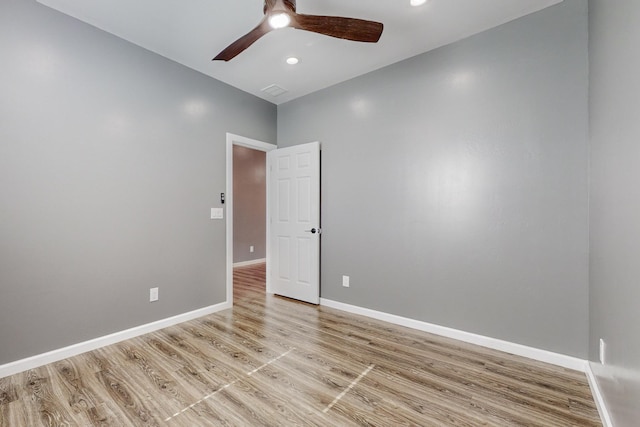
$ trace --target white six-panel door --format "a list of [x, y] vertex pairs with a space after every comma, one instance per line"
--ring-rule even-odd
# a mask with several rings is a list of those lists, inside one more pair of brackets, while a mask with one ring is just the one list
[[271, 291], [279, 295], [315, 304], [319, 304], [319, 257], [320, 235], [320, 144], [315, 142], [271, 151], [267, 154], [270, 179], [269, 187], [270, 257]]

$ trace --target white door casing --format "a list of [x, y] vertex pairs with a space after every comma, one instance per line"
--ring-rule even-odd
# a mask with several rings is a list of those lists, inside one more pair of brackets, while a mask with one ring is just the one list
[[320, 142], [314, 142], [267, 152], [268, 169], [269, 173], [268, 211], [270, 230], [269, 245], [270, 259], [270, 292], [283, 296], [319, 305], [320, 194]]

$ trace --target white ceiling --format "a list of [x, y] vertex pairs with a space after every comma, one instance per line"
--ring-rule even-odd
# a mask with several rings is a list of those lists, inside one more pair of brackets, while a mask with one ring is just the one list
[[[211, 61], [221, 50], [256, 26], [263, 16], [263, 0], [37, 0], [41, 3], [207, 75], [274, 103], [279, 104], [453, 42], [555, 4], [563, 0], [429, 0], [424, 6], [412, 7], [407, 0], [297, 0], [298, 13], [342, 16], [379, 21], [386, 25], [381, 40], [376, 44], [352, 42], [289, 28], [271, 32], [230, 62]], [[288, 91], [274, 98], [260, 90], [274, 84]], [[300, 64], [293, 66], [285, 63], [288, 56], [300, 57]]]

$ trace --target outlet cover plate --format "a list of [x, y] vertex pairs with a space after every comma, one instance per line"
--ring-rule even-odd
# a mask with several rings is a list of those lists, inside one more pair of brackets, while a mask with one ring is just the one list
[[350, 277], [345, 275], [343, 275], [342, 278], [342, 286], [347, 288], [350, 287]]
[[153, 302], [158, 301], [159, 297], [159, 290], [156, 286], [156, 288], [150, 288], [149, 299], [150, 302]]

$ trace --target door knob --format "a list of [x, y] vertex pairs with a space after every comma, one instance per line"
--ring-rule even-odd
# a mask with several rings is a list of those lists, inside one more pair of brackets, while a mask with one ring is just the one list
[[320, 229], [313, 228], [310, 230], [305, 230], [305, 232], [309, 232], [313, 234], [320, 233]]

